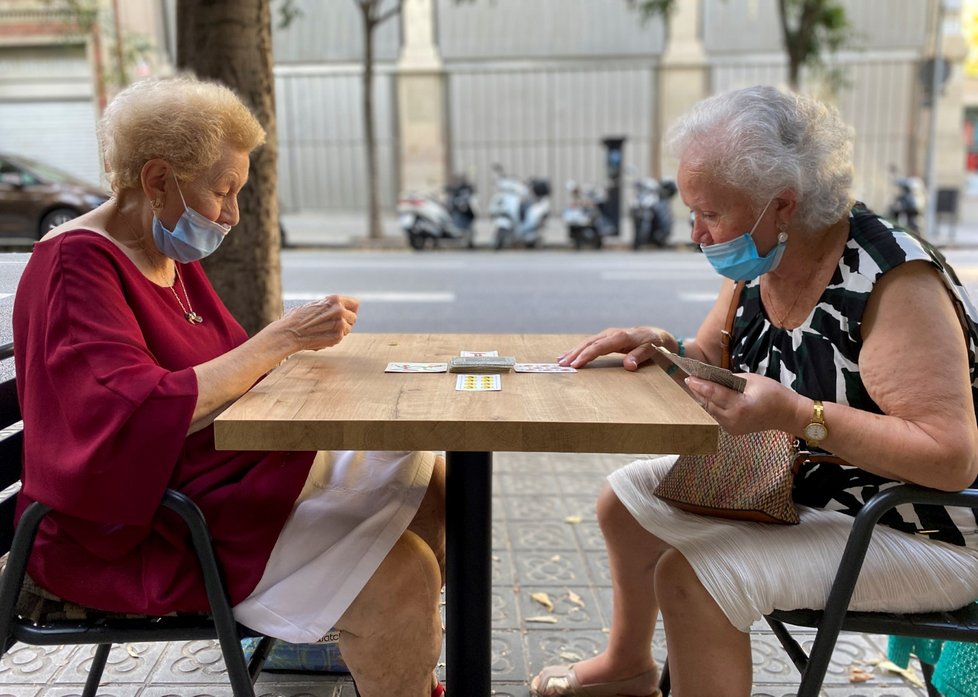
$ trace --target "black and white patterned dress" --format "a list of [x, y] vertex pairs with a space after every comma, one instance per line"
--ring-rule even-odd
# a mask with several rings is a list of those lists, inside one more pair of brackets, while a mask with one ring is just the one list
[[[794, 486], [801, 522], [792, 526], [727, 520], [684, 512], [655, 497], [652, 493], [678, 457], [674, 455], [634, 461], [610, 474], [608, 480], [616, 496], [641, 526], [681, 553], [733, 626], [745, 632], [773, 609], [823, 608], [851, 528], [852, 517], [872, 494], [894, 482], [850, 466], [808, 464], [799, 472]], [[880, 413], [859, 379], [860, 326], [867, 299], [882, 274], [907, 260], [927, 260], [938, 268], [962, 309], [975, 395], [976, 314], [966, 294], [940, 254], [921, 241], [883, 221], [859, 204], [851, 210], [849, 240], [833, 278], [805, 323], [793, 330], [783, 330], [771, 324], [760, 302], [758, 281], [750, 282], [742, 292], [733, 330], [732, 355], [734, 369], [764, 374], [802, 394]], [[905, 612], [922, 612], [954, 609], [978, 598], [978, 551], [975, 510], [909, 507], [890, 517], [874, 533], [849, 607], [854, 610]]]
[[[763, 374], [810, 398], [843, 404], [874, 413], [883, 413], [864, 388], [858, 364], [862, 343], [861, 328], [864, 311], [873, 287], [883, 274], [905, 262], [922, 259], [934, 263], [957, 305], [967, 342], [973, 397], [978, 405], [978, 370], [975, 359], [978, 340], [978, 315], [967, 293], [939, 251], [922, 240], [878, 217], [860, 203], [851, 210], [849, 239], [835, 273], [812, 312], [801, 326], [787, 331], [772, 324], [761, 303], [759, 281], [755, 279], [744, 286], [734, 323], [731, 353], [733, 370]], [[799, 504], [839, 511], [854, 516], [874, 493], [897, 482], [855, 467], [824, 463], [803, 465], [795, 478], [794, 498]], [[978, 547], [978, 510], [929, 506], [906, 506], [889, 512], [880, 523], [905, 532], [929, 536], [952, 544]]]

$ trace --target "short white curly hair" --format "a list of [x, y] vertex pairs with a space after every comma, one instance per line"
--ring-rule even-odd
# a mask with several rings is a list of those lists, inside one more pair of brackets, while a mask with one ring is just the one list
[[99, 124], [99, 133], [112, 189], [117, 192], [139, 186], [141, 170], [147, 161], [157, 158], [165, 160], [172, 166], [178, 179], [184, 181], [192, 179], [213, 166], [222, 156], [224, 147], [228, 145], [250, 152], [265, 141], [265, 131], [251, 112], [232, 90], [221, 84], [200, 80], [187, 73], [175, 77], [146, 79], [135, 83], [120, 92], [107, 107]]
[[715, 180], [744, 193], [757, 209], [786, 189], [796, 192], [798, 204], [794, 225], [802, 231], [817, 231], [839, 220], [852, 205], [851, 192], [853, 173], [852, 129], [844, 123], [836, 110], [812, 98], [766, 86], [755, 86], [713, 96], [698, 103], [670, 129], [667, 135], [667, 146], [676, 158], [706, 169]]

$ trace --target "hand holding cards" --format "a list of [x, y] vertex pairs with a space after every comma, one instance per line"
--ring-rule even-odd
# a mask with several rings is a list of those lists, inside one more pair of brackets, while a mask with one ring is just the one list
[[746, 379], [726, 369], [718, 367], [684, 356], [679, 356], [661, 346], [655, 346], [659, 353], [688, 375], [711, 381], [739, 392], [743, 392], [747, 383]]

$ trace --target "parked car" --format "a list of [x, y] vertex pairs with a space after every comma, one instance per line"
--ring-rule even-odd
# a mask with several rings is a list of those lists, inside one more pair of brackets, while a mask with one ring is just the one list
[[48, 230], [98, 206], [109, 198], [109, 194], [102, 189], [54, 167], [24, 157], [0, 153], [0, 240], [36, 240], [45, 234]]

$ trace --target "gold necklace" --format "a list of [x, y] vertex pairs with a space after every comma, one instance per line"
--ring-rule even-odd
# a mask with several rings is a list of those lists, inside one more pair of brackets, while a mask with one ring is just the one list
[[[776, 318], [778, 327], [784, 329], [786, 320], [794, 309], [799, 301], [802, 291], [799, 291], [795, 296], [795, 297], [788, 309], [782, 314], [777, 314]], [[770, 302], [771, 296], [771, 291], [768, 289], [768, 297]], [[772, 305], [771, 310], [774, 315], [773, 306]]]
[[807, 288], [825, 260], [831, 245], [831, 234], [837, 226], [844, 224], [848, 230], [848, 219], [844, 218], [843, 220], [829, 228], [828, 241], [823, 243], [825, 245], [817, 259], [813, 263], [809, 275], [799, 291], [795, 295], [794, 299], [784, 313], [774, 314], [773, 304], [770, 303], [771, 295], [770, 285], [767, 292], [769, 301], [767, 305], [777, 320], [777, 326], [783, 330], [785, 327], [785, 322], [797, 305], [801, 296]]
[[[175, 282], [169, 287], [183, 312], [186, 320], [193, 325], [202, 324], [203, 318], [194, 311], [191, 305], [188, 292], [176, 266], [174, 266], [175, 278]], [[187, 301], [186, 307], [175, 289], [176, 282], [180, 283]]]

